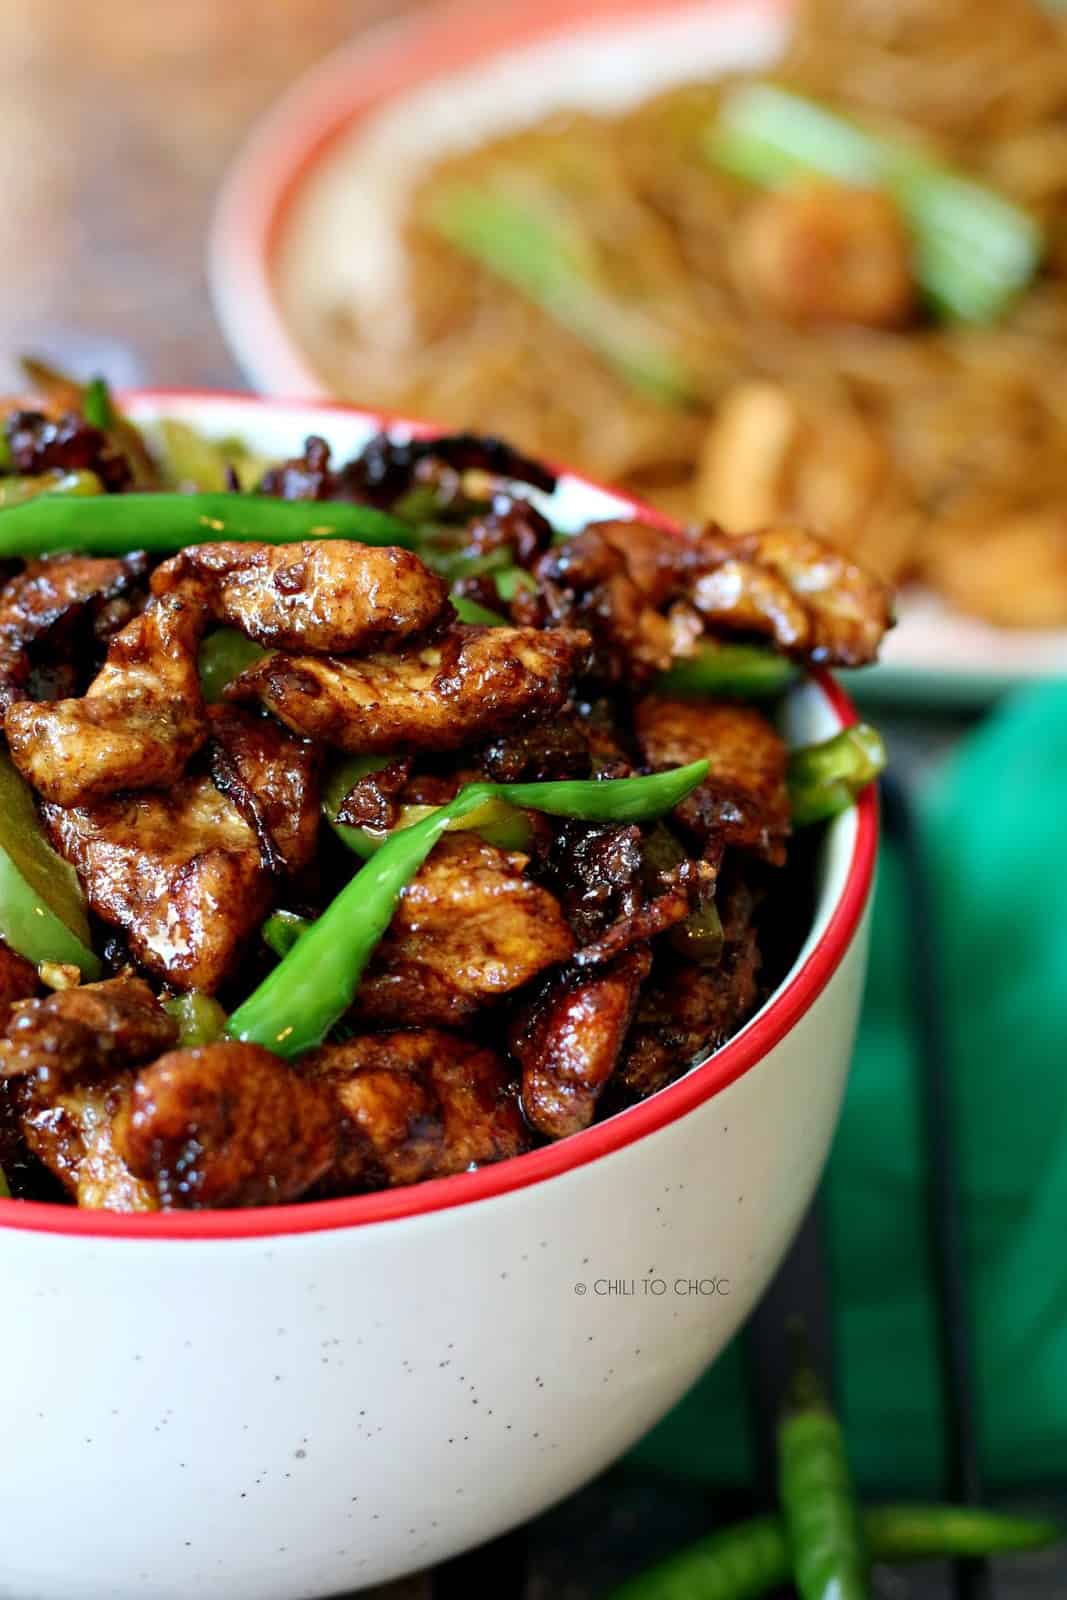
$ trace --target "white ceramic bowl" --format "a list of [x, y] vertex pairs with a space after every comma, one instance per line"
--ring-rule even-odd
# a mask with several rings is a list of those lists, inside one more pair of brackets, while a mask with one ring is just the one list
[[[566, 1141], [481, 1171], [372, 1196], [245, 1212], [123, 1216], [0, 1200], [0, 1508], [0, 1595], [13, 1600], [294, 1600], [356, 1588], [434, 1563], [533, 1516], [598, 1473], [672, 1407], [731, 1337], [768, 1283], [812, 1195], [828, 1149], [847, 1072], [864, 969], [866, 912], [876, 847], [876, 801], [872, 793], [826, 831], [812, 932], [786, 981], [757, 1017], [715, 1056], [651, 1099]], [[178, 415], [217, 435], [239, 432], [264, 452], [290, 454], [307, 431], [322, 432], [340, 452], [356, 449], [377, 423], [361, 413], [232, 397], [149, 394], [128, 401], [136, 419]], [[825, 736], [853, 718], [850, 705], [828, 677], [795, 691], [787, 712], [796, 739]], [[563, 525], [635, 510], [628, 501], [566, 475], [553, 511]]]

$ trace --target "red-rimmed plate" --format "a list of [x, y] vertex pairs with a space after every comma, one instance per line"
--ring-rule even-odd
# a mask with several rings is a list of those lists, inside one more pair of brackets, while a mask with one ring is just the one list
[[[211, 277], [218, 314], [228, 341], [252, 382], [265, 392], [322, 396], [328, 392], [302, 347], [300, 307], [323, 301], [359, 304], [387, 339], [391, 322], [403, 336], [404, 306], [394, 289], [398, 278], [397, 221], [417, 174], [443, 154], [567, 107], [611, 110], [687, 79], [772, 64], [785, 38], [784, 5], [771, 0], [545, 0], [489, 8], [460, 0], [369, 32], [327, 59], [292, 88], [250, 137], [220, 196], [211, 245]], [[903, 596], [900, 625], [887, 643], [883, 665], [856, 685], [865, 696], [900, 697], [925, 704], [979, 703], [1030, 679], [1067, 674], [1067, 630], [1003, 631], [955, 613], [925, 591]]]

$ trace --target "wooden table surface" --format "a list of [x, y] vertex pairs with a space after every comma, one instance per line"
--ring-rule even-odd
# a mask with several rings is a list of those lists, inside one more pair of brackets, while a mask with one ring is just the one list
[[118, 383], [235, 386], [240, 377], [219, 335], [207, 293], [204, 265], [206, 233], [219, 180], [252, 122], [296, 76], [339, 44], [381, 21], [418, 9], [420, 0], [186, 0], [173, 5], [161, 0], [0, 0], [0, 173], [8, 200], [8, 231], [0, 258], [0, 382], [11, 383], [13, 357], [30, 349], [109, 371]]

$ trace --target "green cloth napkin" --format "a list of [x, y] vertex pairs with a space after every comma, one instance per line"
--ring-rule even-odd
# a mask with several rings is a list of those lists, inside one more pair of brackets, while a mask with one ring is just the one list
[[[1067, 1457], [1067, 684], [1048, 684], [1006, 701], [967, 742], [923, 799], [924, 843], [935, 889], [953, 1054], [954, 1108], [958, 1133], [985, 1470], [992, 1486], [1008, 1486], [1061, 1477]], [[828, 1243], [832, 1260], [842, 1406], [854, 1467], [864, 1487], [936, 1493], [943, 1460], [935, 1324], [923, 1214], [921, 1146], [906, 972], [901, 957], [909, 937], [909, 909], [898, 863], [884, 850], [876, 893], [871, 968], [854, 1068], [826, 1182]], [[753, 1466], [740, 1347], [737, 1341], [678, 1408], [644, 1440], [632, 1459], [686, 1476], [716, 1481], [750, 1481]]]

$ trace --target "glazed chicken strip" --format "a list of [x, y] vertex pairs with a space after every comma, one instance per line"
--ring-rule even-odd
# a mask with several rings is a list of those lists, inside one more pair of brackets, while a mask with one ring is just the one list
[[0, 1076], [8, 1078], [32, 1075], [42, 1082], [59, 1083], [66, 1079], [105, 1076], [119, 1068], [138, 1065], [171, 1046], [177, 1038], [177, 1026], [159, 1004], [146, 981], [131, 975], [59, 991], [44, 998], [22, 1000], [14, 1006], [0, 1040]]
[[416, 750], [447, 751], [484, 740], [527, 719], [546, 716], [565, 705], [572, 677], [584, 661], [588, 635], [563, 629], [546, 632], [523, 628], [457, 627], [436, 644], [408, 654], [378, 654], [346, 660], [274, 655], [244, 671], [226, 690], [231, 699], [258, 699], [292, 730], [356, 754]]
[[133, 1173], [154, 1186], [164, 1209], [278, 1204], [298, 1198], [327, 1172], [335, 1160], [338, 1118], [334, 1101], [323, 1085], [303, 1079], [281, 1060], [259, 1046], [227, 1042], [168, 1053], [137, 1074], [129, 1114], [118, 1131], [117, 1145]]
[[510, 1158], [528, 1147], [529, 1139], [503, 1064], [494, 1053], [468, 1040], [434, 1028], [367, 1035], [324, 1048], [302, 1064], [314, 1082], [329, 1087], [341, 1114], [340, 1153], [328, 1185], [335, 1190], [365, 1190], [412, 1183], [462, 1172], [472, 1167]]
[[207, 736], [208, 728], [197, 669], [197, 651], [205, 624], [200, 609], [175, 593], [155, 602], [111, 640], [106, 663], [84, 697], [45, 704], [21, 703], [10, 706], [4, 722], [12, 758], [24, 776], [46, 799], [60, 805], [74, 805], [125, 788], [145, 789], [173, 784]]
[[[47, 804], [41, 810], [55, 847], [77, 868], [94, 913], [122, 931], [132, 954], [142, 965], [178, 988], [214, 992], [228, 975], [272, 901], [271, 863], [264, 864], [264, 836], [207, 774], [186, 776], [166, 792], [121, 793], [91, 806], [64, 808]], [[210, 723], [218, 745], [228, 759], [230, 773], [252, 797], [261, 826], [282, 867], [297, 871], [309, 861], [315, 846], [319, 802], [317, 752], [270, 722], [228, 708]]]
[[556, 897], [524, 876], [525, 857], [496, 848], [470, 832], [446, 836], [404, 891], [390, 927], [362, 983], [356, 1006], [359, 1019], [377, 1024], [438, 1022], [460, 1024], [481, 1006], [522, 986], [549, 966], [569, 958], [575, 942]]
[[600, 1095], [614, 1072], [633, 1017], [640, 989], [652, 963], [647, 944], [632, 948], [591, 976], [564, 975], [550, 980], [543, 991], [513, 1023], [511, 1049], [522, 1070], [522, 1103], [528, 1121], [539, 1133], [556, 1140], [586, 1128], [592, 1123]]
[[[84, 624], [91, 637], [104, 640], [131, 618], [129, 592], [136, 588], [144, 572], [144, 559], [137, 556], [121, 559], [70, 556], [30, 562], [0, 590], [0, 714], [17, 701], [51, 698], [33, 691], [33, 647], [55, 645], [57, 654], [69, 657], [73, 646], [82, 642], [81, 632], [71, 637]], [[72, 677], [75, 662], [64, 662], [67, 677]]]
[[586, 625], [646, 667], [667, 665], [662, 650], [683, 655], [706, 625], [768, 635], [784, 653], [808, 662], [857, 667], [873, 659], [882, 637], [892, 623], [890, 589], [850, 561], [831, 544], [792, 526], [778, 526], [747, 534], [731, 534], [713, 524], [681, 535], [636, 521], [611, 521], [595, 524], [540, 559], [536, 571], [556, 619]]
[[117, 1145], [131, 1108], [134, 1077], [126, 1070], [99, 1082], [76, 1083], [55, 1091], [31, 1082], [19, 1085], [15, 1095], [22, 1110], [21, 1129], [27, 1147], [63, 1184], [80, 1207], [126, 1212], [142, 1212], [160, 1209], [155, 1186], [133, 1175]]
[[129, 1109], [133, 1080], [131, 1069], [173, 1046], [178, 1030], [144, 981], [130, 975], [23, 1001], [14, 1007], [0, 1042], [0, 1076], [7, 1077], [27, 1147], [54, 1173], [80, 1204], [126, 1211], [155, 1209], [154, 1189], [133, 1177], [117, 1148], [116, 1139]]
[[218, 622], [229, 624], [265, 646], [319, 654], [368, 652], [424, 632], [453, 616], [446, 585], [412, 553], [400, 548], [367, 546], [342, 539], [277, 546], [251, 543], [218, 543], [189, 548], [157, 568], [152, 578], [152, 593], [159, 597], [178, 591], [196, 596]]
[[791, 829], [789, 796], [786, 781], [788, 753], [785, 744], [763, 714], [751, 706], [703, 701], [685, 701], [649, 694], [635, 706], [634, 727], [640, 751], [651, 768], [669, 768], [707, 757], [711, 762], [711, 775], [680, 804], [674, 816], [715, 857], [725, 845], [743, 848], [778, 866], [784, 862], [786, 841]]

